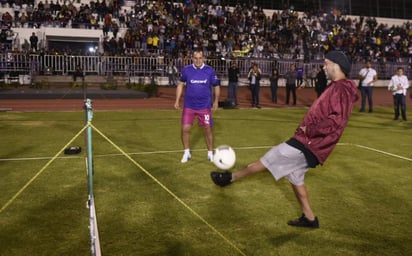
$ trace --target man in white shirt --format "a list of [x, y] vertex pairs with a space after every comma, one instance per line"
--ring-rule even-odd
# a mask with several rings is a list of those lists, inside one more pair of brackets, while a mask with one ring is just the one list
[[373, 90], [374, 82], [376, 82], [378, 78], [377, 79], [377, 74], [376, 70], [371, 67], [371, 62], [367, 60], [365, 67], [360, 70], [359, 75], [359, 80], [361, 80], [361, 84], [360, 88], [361, 94], [361, 107], [360, 112], [365, 112], [366, 98], [368, 98], [369, 109], [369, 113], [373, 113]]
[[404, 70], [402, 67], [398, 67], [395, 75], [393, 75], [388, 85], [388, 90], [392, 92], [394, 101], [394, 109], [395, 115], [394, 120], [398, 120], [399, 118], [400, 113], [399, 109], [401, 109], [401, 113], [403, 121], [407, 121], [406, 114], [406, 94], [407, 90], [409, 87], [409, 83], [408, 79], [404, 74]]

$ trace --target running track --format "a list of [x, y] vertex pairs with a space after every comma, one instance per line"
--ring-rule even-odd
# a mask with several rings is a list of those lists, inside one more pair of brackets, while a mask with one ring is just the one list
[[[94, 110], [125, 110], [148, 109], [173, 109], [175, 98], [175, 88], [161, 87], [157, 96], [149, 98], [136, 99], [92, 99]], [[83, 111], [84, 99], [0, 99], [0, 111], [32, 111], [36, 112], [45, 111]], [[285, 100], [285, 88], [278, 88], [278, 104], [272, 104], [270, 90], [268, 87], [262, 87], [260, 92], [261, 104], [262, 108], [276, 108], [291, 107], [284, 104]], [[313, 88], [302, 88], [297, 91], [297, 107], [305, 107], [310, 106], [312, 102], [316, 99], [316, 94]], [[384, 88], [375, 88], [374, 93], [374, 106], [392, 106], [392, 94]], [[239, 103], [238, 108], [251, 108], [251, 97], [250, 92], [247, 87], [239, 87], [239, 94], [238, 99]], [[226, 98], [227, 92], [226, 87], [222, 87], [221, 98], [222, 102]], [[358, 109], [360, 105], [360, 99], [355, 105]], [[407, 105], [409, 105], [411, 100], [407, 96]]]

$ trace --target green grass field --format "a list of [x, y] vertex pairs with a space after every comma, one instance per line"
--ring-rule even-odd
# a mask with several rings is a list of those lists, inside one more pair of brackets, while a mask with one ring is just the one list
[[[212, 163], [206, 161], [206, 151], [202, 130], [195, 126], [192, 133], [192, 160], [185, 164], [180, 163], [182, 148], [180, 140], [180, 112], [174, 110], [114, 112], [94, 112], [93, 123], [94, 192], [102, 255], [179, 255], [210, 256], [253, 255], [258, 256], [285, 255], [410, 255], [412, 248], [412, 156], [410, 148], [412, 140], [412, 122], [394, 122], [392, 108], [376, 108], [373, 114], [354, 112], [342, 138], [325, 165], [310, 170], [306, 178], [315, 214], [319, 217], [321, 228], [316, 230], [299, 229], [286, 225], [287, 221], [301, 214], [290, 186], [286, 180], [275, 181], [269, 173], [256, 174], [225, 188], [216, 187], [210, 180], [210, 171], [215, 169]], [[88, 189], [85, 162], [85, 137], [83, 132], [70, 145], [83, 146], [82, 154], [71, 156], [61, 154], [54, 158], [84, 127], [84, 112], [45, 113], [26, 113], [4, 112], [0, 114], [0, 132], [2, 140], [0, 151], [0, 255], [90, 255], [89, 211], [86, 207]], [[219, 110], [214, 113], [215, 129], [215, 145], [228, 144], [236, 150], [237, 160], [235, 168], [239, 168], [260, 157], [272, 146], [289, 138], [307, 110], [298, 108], [279, 109]], [[117, 147], [128, 154], [131, 159], [123, 155]]]

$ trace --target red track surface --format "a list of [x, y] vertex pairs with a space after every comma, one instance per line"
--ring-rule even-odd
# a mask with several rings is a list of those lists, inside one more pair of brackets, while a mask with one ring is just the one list
[[[94, 110], [123, 110], [146, 109], [174, 109], [175, 89], [173, 88], [162, 87], [159, 91], [158, 96], [144, 99], [92, 99]], [[83, 111], [84, 99], [3, 99], [0, 102], [0, 109], [4, 111], [68, 111]], [[262, 108], [284, 107], [288, 107], [284, 104], [285, 100], [285, 88], [279, 88], [278, 93], [278, 104], [272, 104], [271, 99], [270, 88], [262, 87], [260, 94]], [[313, 88], [304, 88], [297, 91], [297, 107], [308, 106], [316, 99], [316, 94]], [[391, 93], [384, 88], [375, 88], [374, 93], [374, 106], [392, 106], [392, 98]], [[251, 108], [251, 97], [250, 92], [247, 87], [240, 87], [238, 99], [239, 101], [239, 108]], [[222, 87], [221, 99], [222, 101], [226, 98], [227, 92], [226, 87]], [[408, 96], [407, 105], [411, 101]], [[356, 105], [360, 107], [360, 99]]]

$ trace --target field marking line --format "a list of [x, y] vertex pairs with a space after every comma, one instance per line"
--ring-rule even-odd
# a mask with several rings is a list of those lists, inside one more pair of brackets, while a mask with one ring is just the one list
[[[384, 151], [377, 149], [357, 144], [349, 143], [338, 143], [337, 146], [352, 146], [361, 148], [380, 153], [390, 156], [408, 161], [412, 161], [412, 159]], [[146, 155], [153, 154], [176, 153], [184, 151], [179, 149], [180, 150], [162, 150], [158, 151], [136, 152], [129, 152], [128, 155]], [[0, 159], [0, 162], [5, 161], [16, 161], [39, 160], [45, 160], [53, 158], [51, 157], [27, 157], [23, 158], [8, 158]], [[239, 147], [233, 147], [233, 149], [238, 150], [255, 149], [259, 149], [270, 148], [274, 146], [272, 145], [270, 146], [261, 146]], [[120, 156], [124, 154], [118, 154], [114, 153], [112, 154], [104, 154], [94, 155], [94, 157], [99, 157]], [[80, 156], [64, 156], [62, 157], [57, 157], [57, 159], [64, 159], [79, 158], [83, 158]], [[193, 152], [198, 152], [207, 150], [206, 148], [204, 149], [192, 149]]]
[[377, 149], [361, 145], [357, 144], [347, 143], [338, 143], [338, 145], [347, 146], [345, 145], [353, 146], [365, 149], [376, 152], [386, 155], [401, 159], [403, 160], [410, 161], [412, 162], [412, 159], [407, 157], [405, 157], [391, 153], [387, 152]]
[[89, 125], [100, 135], [105, 139], [115, 148], [120, 152], [128, 159], [139, 168], [148, 176], [167, 192], [180, 203], [188, 210], [205, 224], [213, 231], [219, 236], [223, 239], [237, 251], [242, 255], [245, 256], [247, 255], [241, 251], [236, 245], [227, 238], [213, 226], [200, 215], [169, 189], [142, 166], [138, 163], [127, 153], [118, 146], [98, 129], [92, 124]]
[[4, 205], [0, 208], [0, 214], [10, 205], [14, 202], [17, 197], [25, 191], [43, 172], [65, 149], [66, 148], [82, 133], [84, 132], [84, 131], [88, 126], [89, 125], [85, 125], [69, 142], [65, 145], [41, 168], [24, 186]]

